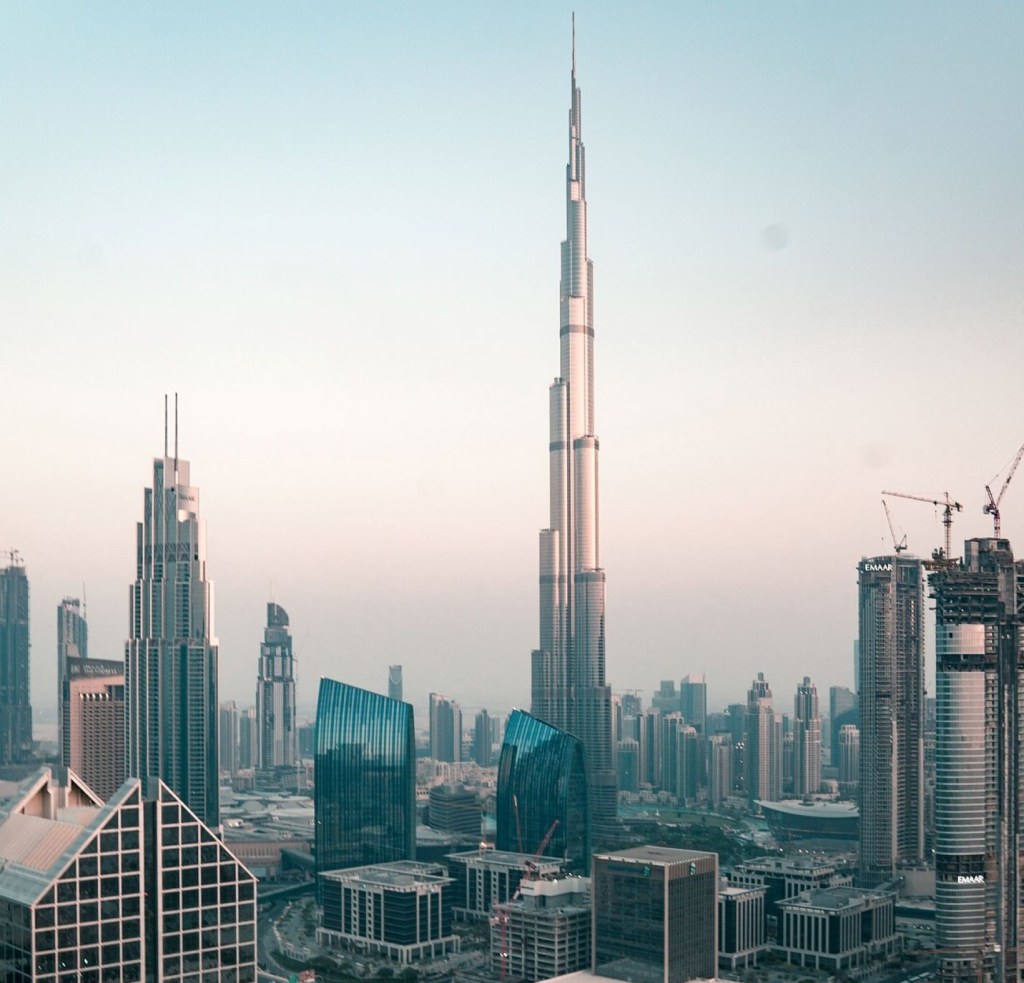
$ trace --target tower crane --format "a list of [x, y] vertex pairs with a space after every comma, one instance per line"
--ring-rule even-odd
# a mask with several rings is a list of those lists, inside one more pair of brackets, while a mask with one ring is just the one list
[[902, 551], [907, 549], [907, 538], [905, 533], [898, 542], [896, 535], [890, 510], [885, 500], [883, 498], [882, 503], [888, 523], [893, 542], [893, 547], [894, 551], [897, 555]]
[[945, 528], [945, 558], [949, 560], [951, 553], [951, 538], [952, 516], [953, 511], [962, 511], [963, 507], [960, 503], [952, 500], [947, 492], [944, 492], [944, 500], [938, 500], [922, 496], [883, 490], [882, 495], [895, 497], [924, 502], [943, 508], [943, 517], [942, 521]]
[[1022, 445], [1015, 457], [997, 498], [993, 496], [990, 486], [986, 483], [985, 490], [989, 501], [983, 505], [983, 514], [992, 514], [994, 525], [994, 538], [1001, 538], [1001, 516], [999, 504], [1024, 454], [1024, 445]]

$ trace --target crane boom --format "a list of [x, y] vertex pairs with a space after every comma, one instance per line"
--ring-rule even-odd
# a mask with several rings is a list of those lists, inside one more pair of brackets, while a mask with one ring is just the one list
[[940, 500], [928, 497], [883, 490], [881, 494], [895, 497], [924, 502], [943, 508], [943, 517], [942, 521], [945, 528], [945, 557], [949, 560], [951, 553], [951, 538], [952, 516], [953, 511], [963, 511], [963, 505], [951, 499], [948, 492], [944, 492], [944, 499]]
[[898, 555], [902, 551], [907, 549], [907, 536], [904, 534], [901, 540], [897, 540], [896, 532], [894, 528], [892, 516], [886, 501], [882, 498], [882, 503], [885, 513], [893, 541], [894, 552]]
[[1024, 454], [1024, 444], [1018, 451], [1009, 469], [1007, 476], [997, 497], [993, 496], [990, 486], [986, 484], [985, 489], [989, 501], [983, 505], [983, 513], [993, 515], [994, 533], [995, 538], [1001, 538], [1001, 515], [999, 504]]

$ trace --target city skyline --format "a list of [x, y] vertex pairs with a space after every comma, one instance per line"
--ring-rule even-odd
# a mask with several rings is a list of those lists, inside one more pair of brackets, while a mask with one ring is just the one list
[[[56, 676], [54, 606], [87, 584], [91, 656], [116, 659], [123, 649], [137, 501], [167, 390], [182, 393], [182, 452], [192, 460], [212, 535], [210, 577], [218, 584], [221, 697], [249, 703], [266, 601], [280, 595], [293, 618], [299, 705], [312, 706], [321, 674], [381, 690], [388, 664], [403, 663], [406, 689], [418, 706], [431, 688], [473, 705], [530, 705], [526, 653], [536, 646], [536, 530], [543, 521], [548, 469], [535, 450], [544, 429], [564, 158], [564, 78], [570, 11], [394, 5], [375, 10], [310, 9], [303, 18], [257, 8], [242, 19], [189, 6], [172, 11], [11, 9], [0, 65], [0, 123], [19, 136], [0, 152], [0, 252], [6, 271], [0, 306], [8, 354], [0, 407], [20, 424], [5, 436], [0, 535], [23, 556], [32, 584], [32, 705], [53, 719]], [[1020, 10], [881, 6], [721, 10], [579, 4], [576, 22], [590, 146], [591, 253], [599, 264], [603, 564], [613, 571], [607, 675], [621, 689], [706, 672], [712, 707], [741, 696], [726, 687], [764, 671], [782, 694], [812, 670], [819, 687], [851, 684], [857, 558], [889, 552], [880, 488], [961, 500], [952, 540], [990, 533], [983, 490], [1024, 439], [1014, 420], [1022, 272], [1020, 157]], [[914, 553], [925, 557], [943, 538], [933, 508], [896, 500], [891, 508]], [[1004, 536], [1024, 535], [1024, 500], [1014, 484], [1003, 503]], [[797, 597], [768, 567], [814, 567]], [[951, 392], [978, 411], [952, 413]]]

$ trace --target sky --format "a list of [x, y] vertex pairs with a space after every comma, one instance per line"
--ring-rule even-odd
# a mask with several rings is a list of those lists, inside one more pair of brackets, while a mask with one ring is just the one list
[[[273, 597], [292, 617], [300, 707], [311, 713], [321, 675], [383, 691], [389, 663], [404, 665], [406, 698], [422, 706], [433, 689], [472, 707], [529, 707], [529, 652], [537, 643], [537, 531], [547, 524], [547, 387], [558, 370], [559, 243], [563, 237], [571, 14], [574, 7], [595, 289], [596, 415], [601, 448], [601, 561], [607, 572], [607, 677], [616, 692], [706, 672], [711, 710], [742, 699], [753, 675], [764, 670], [783, 710], [805, 674], [820, 686], [852, 685], [858, 558], [892, 551], [880, 490], [960, 500], [953, 538], [991, 534], [983, 488], [998, 489], [1024, 436], [1021, 385], [1024, 362], [1024, 8], [1016, 4], [940, 2], [437, 3], [24, 4], [1, 0], [0, 78], [0, 547], [21, 553], [31, 584], [32, 692], [37, 718], [52, 716], [56, 690], [56, 608], [62, 596], [87, 594], [92, 657], [122, 658], [143, 490], [162, 447], [164, 393], [180, 393], [180, 449], [201, 492], [220, 646], [220, 697], [251, 704], [266, 603]], [[889, 499], [898, 534], [922, 557], [942, 542], [940, 516], [931, 504]], [[1024, 488], [1011, 483], [1002, 502], [1004, 532], [1024, 556]]]

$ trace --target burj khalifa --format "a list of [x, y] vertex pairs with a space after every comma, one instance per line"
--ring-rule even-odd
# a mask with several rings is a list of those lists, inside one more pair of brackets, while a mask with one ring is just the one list
[[605, 681], [605, 573], [599, 561], [598, 453], [594, 411], [594, 371], [593, 266], [587, 251], [587, 207], [585, 193], [585, 152], [581, 137], [581, 95], [576, 83], [575, 44], [573, 40], [569, 129], [569, 156], [566, 172], [566, 237], [561, 246], [560, 315], [560, 373], [550, 387], [550, 524], [540, 532], [540, 645], [532, 654], [532, 715], [577, 736], [584, 746], [593, 822], [607, 821], [616, 815], [616, 778], [612, 757], [611, 692]]

